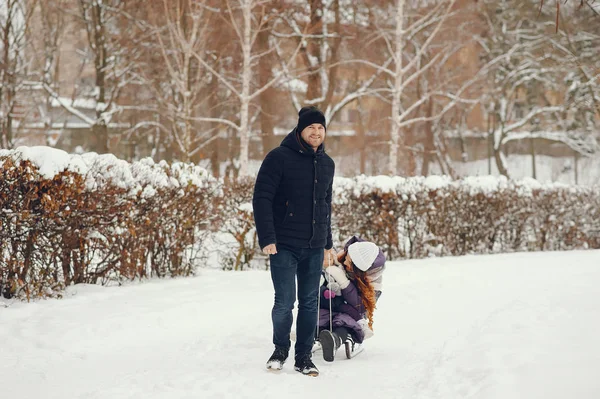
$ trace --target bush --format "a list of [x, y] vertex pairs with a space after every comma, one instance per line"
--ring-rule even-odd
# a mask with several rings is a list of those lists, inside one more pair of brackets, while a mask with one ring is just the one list
[[[78, 283], [107, 284], [151, 277], [187, 276], [206, 263], [207, 256], [218, 255], [211, 262], [226, 270], [239, 270], [266, 265], [258, 246], [251, 205], [254, 179], [218, 182], [206, 170], [190, 164], [155, 162], [148, 158], [131, 164], [109, 155], [70, 155], [58, 150], [34, 147], [0, 152], [0, 292], [6, 297], [28, 298], [60, 295], [65, 286]], [[352, 235], [359, 235], [382, 246], [389, 260], [438, 256], [525, 251], [600, 248], [600, 189], [552, 184], [544, 185], [532, 180], [510, 181], [502, 177], [472, 177], [454, 181], [447, 177], [357, 177], [352, 179], [335, 178], [332, 225], [336, 246]]]
[[[79, 283], [104, 284], [147, 277], [185, 276], [192, 274], [200, 256], [202, 240], [215, 217], [214, 206], [219, 187], [205, 170], [192, 165], [156, 163], [149, 159], [129, 164], [110, 155], [69, 156], [61, 151], [45, 149], [53, 158], [40, 161], [40, 157], [28, 148], [0, 154], [2, 180], [0, 184], [0, 246], [0, 288], [4, 296], [33, 297], [58, 295], [65, 286]], [[43, 168], [51, 161], [59, 164], [57, 170], [48, 171]]]
[[252, 202], [254, 179], [247, 178], [228, 182], [224, 185], [222, 200], [219, 209], [221, 222], [218, 230], [234, 239], [235, 244], [230, 246], [225, 244], [220, 246], [217, 250], [221, 252], [222, 269], [227, 270], [241, 270], [256, 267], [256, 259], [262, 255], [259, 246], [253, 217]]
[[525, 251], [539, 251], [600, 248], [600, 192], [597, 188], [568, 186], [557, 184], [543, 185], [533, 180], [510, 181], [503, 177], [471, 177], [456, 181], [437, 176], [408, 178], [372, 177], [359, 176], [353, 179], [336, 179], [334, 214], [338, 237], [338, 242], [353, 234], [358, 234], [383, 246], [391, 259], [420, 258], [436, 255], [457, 255]]

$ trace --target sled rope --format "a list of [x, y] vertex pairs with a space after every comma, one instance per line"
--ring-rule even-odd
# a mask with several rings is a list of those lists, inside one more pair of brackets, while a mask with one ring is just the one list
[[[333, 335], [332, 326], [332, 298], [330, 293], [329, 298], [329, 311], [330, 331]], [[328, 281], [330, 282], [331, 280], [329, 269], [332, 265], [331, 251], [330, 253], [328, 250], [328, 255], [329, 265], [331, 265], [327, 268], [327, 272], [329, 277]]]
[[[317, 293], [318, 297], [317, 320], [316, 333], [316, 337], [320, 336], [319, 335], [320, 315], [320, 282], [319, 280]], [[328, 251], [327, 256], [328, 256], [329, 266], [325, 269], [327, 269], [328, 277], [327, 281], [329, 282], [331, 278], [328, 268], [329, 267], [334, 264], [333, 263], [333, 259], [331, 255], [331, 252]], [[332, 327], [332, 302], [331, 295], [329, 299], [330, 332], [332, 332], [333, 334]]]

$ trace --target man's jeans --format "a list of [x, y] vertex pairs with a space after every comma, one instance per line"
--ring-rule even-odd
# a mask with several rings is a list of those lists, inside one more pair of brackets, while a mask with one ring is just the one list
[[298, 312], [296, 324], [296, 332], [295, 357], [311, 352], [314, 340], [318, 313], [317, 304], [320, 279], [324, 253], [323, 248], [296, 248], [277, 244], [277, 254], [270, 256], [270, 265], [271, 275], [275, 291], [274, 305], [272, 310], [273, 332], [273, 343], [277, 346], [290, 349], [290, 333], [293, 320], [292, 310], [296, 299], [296, 275], [298, 283]]

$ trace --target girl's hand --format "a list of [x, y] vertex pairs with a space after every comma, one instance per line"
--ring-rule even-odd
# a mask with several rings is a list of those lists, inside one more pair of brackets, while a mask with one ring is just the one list
[[324, 297], [327, 299], [332, 299], [336, 297], [336, 296], [335, 292], [328, 289], [324, 291]]
[[[327, 286], [328, 290], [327, 291], [333, 292], [335, 295], [340, 296], [342, 295], [341, 289], [339, 284], [338, 283], [334, 281], [335, 282], [330, 282]], [[332, 298], [334, 297], [333, 295]]]
[[325, 275], [330, 275], [339, 285], [341, 289], [343, 289], [347, 288], [350, 283], [350, 280], [348, 279], [344, 270], [338, 267], [329, 267], [325, 273]]

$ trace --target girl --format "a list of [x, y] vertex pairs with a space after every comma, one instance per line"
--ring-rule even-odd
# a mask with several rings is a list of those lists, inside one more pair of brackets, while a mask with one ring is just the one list
[[346, 347], [346, 355], [350, 358], [355, 348], [355, 344], [360, 344], [372, 335], [373, 315], [377, 299], [381, 294], [381, 285], [382, 275], [385, 265], [385, 256], [379, 247], [371, 242], [365, 241], [353, 236], [345, 245], [344, 249], [337, 254], [338, 267], [326, 261], [324, 274], [326, 280], [320, 290], [319, 333], [319, 340], [323, 353], [324, 360], [329, 362], [333, 361], [338, 348], [344, 343]]

